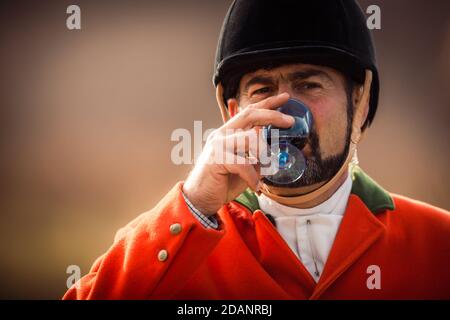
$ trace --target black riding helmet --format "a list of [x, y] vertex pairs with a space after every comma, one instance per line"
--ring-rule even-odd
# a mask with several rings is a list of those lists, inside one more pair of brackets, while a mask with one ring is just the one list
[[220, 83], [223, 87], [223, 97], [225, 104], [228, 99], [236, 95], [239, 83], [243, 75], [261, 68], [271, 68], [290, 63], [306, 63], [331, 67], [341, 72], [360, 84], [364, 83], [366, 69], [371, 69], [373, 76], [370, 97], [370, 107], [367, 119], [363, 127], [367, 127], [373, 120], [377, 108], [379, 89], [379, 79], [376, 64], [375, 52], [372, 37], [366, 25], [366, 19], [356, 0], [235, 0], [229, 9], [223, 24], [217, 48], [213, 82], [216, 87]]

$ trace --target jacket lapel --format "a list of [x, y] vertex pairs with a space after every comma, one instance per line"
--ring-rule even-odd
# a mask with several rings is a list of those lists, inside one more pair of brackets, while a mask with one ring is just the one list
[[292, 299], [308, 299], [311, 295], [316, 285], [315, 281], [301, 262], [288, 246], [281, 236], [266, 217], [261, 210], [257, 210], [253, 216], [255, 223], [255, 229], [260, 247], [260, 262], [263, 267], [280, 286], [289, 294]]
[[343, 273], [377, 241], [385, 231], [385, 226], [382, 224], [356, 195], [351, 193], [345, 214], [324, 268], [322, 275], [310, 299], [316, 299]]

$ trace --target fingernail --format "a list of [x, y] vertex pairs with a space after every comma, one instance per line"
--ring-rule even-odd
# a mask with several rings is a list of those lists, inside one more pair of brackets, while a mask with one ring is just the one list
[[289, 122], [289, 123], [293, 124], [295, 120], [294, 119], [292, 116], [284, 114], [282, 114], [283, 119]]

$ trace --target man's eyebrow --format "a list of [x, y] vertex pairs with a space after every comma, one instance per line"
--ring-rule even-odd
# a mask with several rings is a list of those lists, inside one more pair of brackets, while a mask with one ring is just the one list
[[[332, 82], [332, 79], [329, 74], [321, 70], [315, 69], [306, 69], [308, 70], [297, 71], [289, 74], [288, 77], [289, 81], [293, 81], [304, 80], [313, 76], [317, 76], [328, 82]], [[269, 85], [273, 85], [273, 79], [269, 76], [258, 75], [253, 77], [246, 83], [244, 87], [244, 91], [247, 91], [252, 85], [256, 84]]]
[[291, 73], [288, 76], [289, 81], [304, 80], [310, 77], [317, 76], [328, 82], [332, 82], [332, 78], [326, 72], [316, 69], [306, 69], [308, 70], [299, 71]]
[[265, 76], [254, 76], [248, 81], [247, 82], [244, 87], [244, 91], [246, 91], [250, 88], [249, 87], [255, 84], [270, 85], [274, 84], [273, 83], [273, 79], [271, 77]]

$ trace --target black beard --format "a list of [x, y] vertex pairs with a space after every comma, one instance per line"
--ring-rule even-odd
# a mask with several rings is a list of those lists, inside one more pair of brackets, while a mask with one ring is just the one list
[[[283, 184], [271, 182], [267, 178], [263, 178], [264, 183], [270, 186], [286, 188], [295, 188], [308, 186], [319, 183], [328, 181], [337, 173], [344, 163], [347, 157], [350, 145], [351, 127], [353, 116], [353, 107], [350, 103], [347, 107], [347, 122], [346, 143], [344, 149], [341, 153], [322, 159], [319, 140], [314, 124], [311, 130], [310, 136], [307, 142], [310, 145], [313, 155], [306, 158], [306, 167], [304, 173], [297, 181], [287, 184]], [[295, 143], [295, 140], [291, 143], [300, 150], [304, 149], [304, 144]]]

